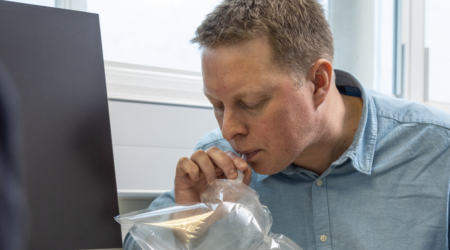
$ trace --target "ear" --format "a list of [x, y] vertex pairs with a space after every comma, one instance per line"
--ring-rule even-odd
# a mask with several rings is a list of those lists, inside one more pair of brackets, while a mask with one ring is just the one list
[[320, 59], [314, 63], [310, 69], [307, 77], [309, 81], [311, 81], [314, 85], [314, 90], [313, 95], [314, 103], [316, 107], [320, 106], [325, 100], [330, 89], [332, 83], [333, 67], [329, 61], [325, 59]]

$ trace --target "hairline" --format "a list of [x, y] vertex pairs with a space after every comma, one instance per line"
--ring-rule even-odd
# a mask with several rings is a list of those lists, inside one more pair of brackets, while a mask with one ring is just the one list
[[[295, 62], [283, 63], [276, 61], [276, 55], [275, 46], [272, 37], [266, 32], [262, 32], [254, 36], [247, 38], [241, 40], [236, 42], [229, 42], [217, 43], [213, 45], [200, 45], [201, 53], [201, 57], [203, 57], [203, 54], [206, 49], [214, 49], [223, 46], [230, 46], [239, 45], [240, 43], [244, 43], [251, 40], [261, 38], [265, 38], [268, 43], [270, 50], [270, 63], [276, 67], [279, 72], [290, 76], [294, 82], [297, 87], [301, 87], [305, 78], [307, 73], [303, 73], [301, 69], [294, 70], [295, 67], [299, 67]], [[306, 70], [309, 71], [310, 67]], [[324, 58], [323, 56], [320, 58]]]

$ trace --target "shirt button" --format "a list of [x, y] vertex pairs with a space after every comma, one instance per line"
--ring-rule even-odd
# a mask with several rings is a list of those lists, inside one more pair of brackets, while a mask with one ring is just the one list
[[320, 179], [316, 181], [316, 185], [318, 186], [322, 186], [323, 182], [323, 181], [324, 180]]
[[326, 242], [327, 240], [327, 236], [326, 235], [322, 235], [321, 234], [320, 239], [322, 242]]

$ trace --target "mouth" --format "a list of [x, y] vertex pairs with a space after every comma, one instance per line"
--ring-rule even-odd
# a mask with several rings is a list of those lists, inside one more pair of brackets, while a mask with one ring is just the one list
[[257, 155], [261, 150], [262, 149], [257, 149], [259, 150], [249, 151], [245, 151], [239, 152], [243, 155], [246, 155], [246, 161], [249, 161]]

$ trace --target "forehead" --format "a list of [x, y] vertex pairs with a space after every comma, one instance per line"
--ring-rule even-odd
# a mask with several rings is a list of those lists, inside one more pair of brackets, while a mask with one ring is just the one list
[[265, 96], [269, 93], [272, 92], [275, 87], [274, 84], [270, 85], [263, 85], [259, 84], [259, 85], [252, 86], [252, 88], [241, 88], [236, 90], [232, 90], [227, 92], [221, 91], [217, 93], [216, 91], [211, 91], [207, 88], [205, 86], [204, 91], [204, 93], [208, 98], [213, 99], [217, 99], [230, 98], [234, 100], [238, 100], [243, 99], [248, 97], [252, 98], [253, 97], [261, 97]]
[[212, 48], [205, 48], [202, 54], [202, 71], [204, 83], [204, 92], [209, 97], [216, 97], [222, 95], [240, 97], [250, 94], [256, 94], [264, 92], [273, 88], [276, 83], [275, 79], [280, 71], [275, 67], [271, 61], [271, 50], [266, 38], [259, 38], [250, 40], [234, 45], [220, 46]]
[[267, 66], [267, 64], [271, 64], [271, 59], [272, 51], [268, 40], [265, 36], [253, 39], [247, 40], [236, 44], [215, 46], [216, 47], [205, 47], [202, 53], [202, 67], [203, 69], [220, 64], [220, 66], [237, 66], [241, 67], [251, 66], [255, 66], [255, 64], [259, 64], [259, 66]]

